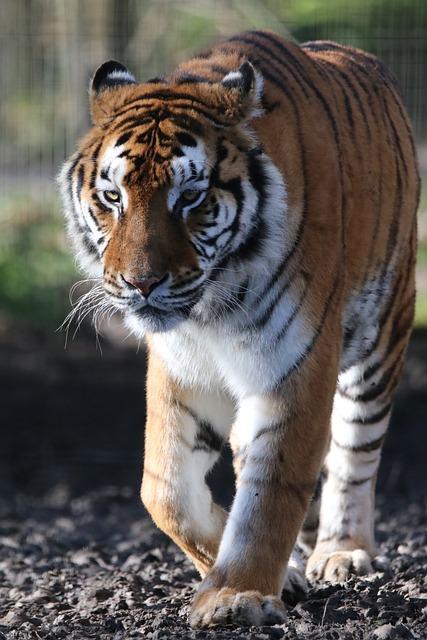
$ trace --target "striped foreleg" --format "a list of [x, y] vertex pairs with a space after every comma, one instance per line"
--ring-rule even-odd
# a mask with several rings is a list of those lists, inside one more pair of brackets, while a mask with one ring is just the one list
[[148, 399], [147, 406], [148, 410], [146, 427], [144, 471], [141, 494], [143, 502], [156, 524], [175, 541], [194, 563], [201, 575], [205, 575], [214, 562], [227, 517], [227, 513], [213, 501], [211, 493], [205, 481], [205, 476], [218, 458], [224, 440], [228, 434], [232, 419], [232, 409], [225, 398], [181, 389], [168, 376], [155, 356], [151, 354], [147, 381]]
[[319, 474], [329, 434], [329, 419], [333, 389], [330, 379], [322, 389], [323, 403], [319, 408], [310, 397], [313, 388], [307, 375], [302, 393], [295, 391], [295, 385], [280, 397], [289, 398], [289, 404], [277, 397], [251, 396], [241, 402], [231, 436], [231, 444], [237, 460], [236, 465], [238, 472], [236, 496], [225, 529], [215, 564], [202, 583], [194, 602], [190, 619], [193, 626], [211, 626], [228, 622], [243, 624], [269, 624], [283, 620], [284, 610], [280, 596], [284, 585], [288, 562]]

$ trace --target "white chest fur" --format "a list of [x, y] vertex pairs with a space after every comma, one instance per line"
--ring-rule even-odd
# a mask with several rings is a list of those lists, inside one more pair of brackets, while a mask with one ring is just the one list
[[272, 383], [292, 367], [304, 349], [308, 338], [305, 322], [302, 318], [295, 322], [283, 341], [273, 346], [261, 333], [246, 341], [244, 334], [228, 332], [220, 327], [207, 327], [188, 321], [175, 330], [153, 336], [152, 345], [164, 361], [171, 375], [183, 385], [206, 390], [224, 390], [238, 400], [250, 395], [262, 393], [271, 389]]

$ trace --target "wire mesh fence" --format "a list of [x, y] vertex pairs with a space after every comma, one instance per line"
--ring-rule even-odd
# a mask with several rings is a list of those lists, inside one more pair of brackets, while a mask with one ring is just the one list
[[[330, 39], [367, 49], [382, 58], [399, 79], [414, 126], [423, 173], [427, 173], [427, 102], [423, 96], [427, 81], [427, 3], [423, 0], [241, 0], [38, 0], [2, 0], [0, 7], [1, 102], [0, 113], [0, 303], [3, 310], [42, 324], [61, 316], [65, 299], [63, 292], [73, 276], [73, 265], [66, 252], [59, 203], [55, 187], [55, 177], [63, 161], [89, 124], [87, 89], [90, 77], [96, 67], [106, 59], [114, 58], [126, 63], [140, 81], [168, 72], [179, 62], [214, 41], [248, 28], [269, 28], [296, 40]], [[422, 272], [424, 256], [427, 270], [427, 251], [422, 240], [420, 253]], [[423, 240], [426, 225], [422, 216], [421, 233]], [[426, 197], [422, 198], [421, 210], [427, 209]]]

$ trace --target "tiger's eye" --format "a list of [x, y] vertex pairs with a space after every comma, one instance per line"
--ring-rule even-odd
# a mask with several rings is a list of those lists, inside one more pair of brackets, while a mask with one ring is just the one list
[[191, 202], [195, 200], [199, 197], [200, 193], [200, 191], [187, 189], [189, 190], [182, 191], [181, 198], [187, 202]]
[[115, 204], [119, 203], [121, 199], [120, 194], [118, 191], [111, 190], [109, 191], [104, 191], [104, 196], [108, 202]]

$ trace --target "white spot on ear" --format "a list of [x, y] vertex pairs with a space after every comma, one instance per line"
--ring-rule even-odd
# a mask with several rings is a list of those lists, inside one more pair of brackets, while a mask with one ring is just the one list
[[225, 75], [221, 82], [226, 87], [241, 89], [245, 95], [249, 95], [252, 100], [252, 105], [248, 112], [247, 117], [252, 118], [259, 117], [263, 114], [263, 110], [261, 106], [261, 102], [264, 85], [264, 80], [262, 74], [251, 65], [250, 66], [253, 72], [253, 86], [248, 90], [244, 91], [245, 82], [247, 82], [241, 70], [234, 70]]
[[234, 85], [238, 85], [243, 79], [243, 77], [240, 71], [230, 71], [222, 80], [222, 84], [228, 84], [234, 86]]
[[128, 71], [115, 70], [108, 74], [107, 78], [109, 79], [122, 81], [125, 83], [136, 83], [136, 81], [133, 75]]

